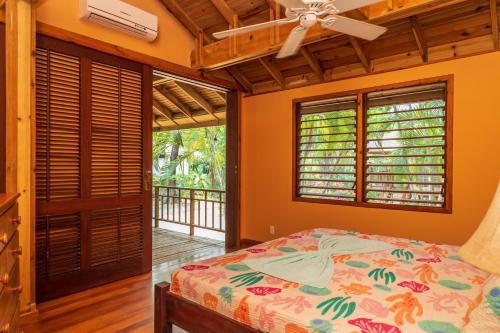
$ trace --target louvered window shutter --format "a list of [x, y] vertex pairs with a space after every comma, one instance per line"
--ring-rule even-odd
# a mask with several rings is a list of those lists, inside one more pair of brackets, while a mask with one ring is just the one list
[[317, 198], [329, 200], [352, 201], [356, 200], [356, 166], [357, 128], [356, 124], [357, 112], [357, 96], [346, 97], [319, 101], [302, 103], [299, 107], [299, 115], [297, 121], [297, 150], [296, 154], [297, 164], [297, 196], [304, 198]]
[[445, 206], [446, 174], [446, 82], [426, 85], [368, 93], [367, 98], [366, 121], [366, 172], [365, 197], [367, 202], [397, 205], [436, 207], [441, 208]]

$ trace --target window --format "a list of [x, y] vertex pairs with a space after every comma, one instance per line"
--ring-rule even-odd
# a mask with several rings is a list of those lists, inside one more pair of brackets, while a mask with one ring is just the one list
[[300, 109], [298, 155], [297, 159], [298, 167], [298, 195], [307, 198], [320, 198], [334, 200], [356, 201], [356, 156], [357, 142], [356, 133], [357, 95], [348, 97], [326, 100], [315, 102], [308, 102], [302, 103]]
[[309, 99], [295, 102], [294, 147], [295, 151], [294, 200], [385, 208], [443, 212], [451, 212], [451, 111], [448, 92], [451, 85], [451, 78], [442, 78], [424, 82], [365, 90], [338, 95], [334, 97]]

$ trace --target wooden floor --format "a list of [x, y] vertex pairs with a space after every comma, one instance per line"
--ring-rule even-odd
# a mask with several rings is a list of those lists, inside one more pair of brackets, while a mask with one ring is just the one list
[[[215, 244], [199, 239], [191, 240], [203, 245], [189, 246], [176, 246], [174, 240], [177, 239], [181, 244], [185, 244], [186, 237], [181, 235], [158, 232], [153, 234], [157, 242], [156, 254], [158, 262], [162, 261], [162, 264], [154, 266], [151, 273], [146, 274], [113, 283], [40, 304], [37, 306], [39, 314], [23, 318], [22, 330], [26, 333], [48, 333], [57, 332], [80, 333], [103, 332], [153, 332], [154, 298], [153, 288], [155, 283], [170, 280], [170, 272], [185, 264], [225, 253], [224, 247], [219, 243]], [[168, 246], [173, 247], [171, 252], [176, 252], [178, 256], [166, 255]], [[170, 239], [168, 245], [160, 241]], [[180, 330], [174, 330], [174, 332], [183, 332]]]

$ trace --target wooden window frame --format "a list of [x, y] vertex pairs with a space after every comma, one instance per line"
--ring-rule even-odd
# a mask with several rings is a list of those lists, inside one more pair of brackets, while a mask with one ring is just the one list
[[[292, 100], [292, 150], [293, 154], [292, 159], [292, 201], [301, 202], [348, 206], [385, 209], [450, 214], [452, 213], [452, 192], [453, 136], [453, 107], [454, 75], [441, 76], [423, 79], [354, 90], [297, 99]], [[366, 97], [368, 93], [387, 90], [442, 82], [446, 83], [445, 147], [444, 176], [445, 201], [443, 207], [432, 207], [377, 203], [371, 203], [365, 202], [365, 187], [366, 155], [364, 149], [366, 142], [366, 112], [365, 107]], [[347, 96], [358, 95], [357, 122], [357, 156], [356, 161], [357, 165], [356, 184], [356, 200], [351, 202], [347, 201], [333, 200], [314, 198], [306, 198], [298, 196], [298, 153], [300, 110], [300, 103]]]

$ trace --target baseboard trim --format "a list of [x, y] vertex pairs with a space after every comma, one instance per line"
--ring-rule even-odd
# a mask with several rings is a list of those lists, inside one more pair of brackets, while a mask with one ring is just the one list
[[31, 303], [28, 310], [21, 312], [20, 317], [24, 320], [28, 319], [32, 316], [34, 316], [38, 315], [38, 310], [36, 304], [37, 303]]
[[261, 244], [263, 242], [250, 239], [241, 239], [240, 242], [240, 248], [245, 248]]

